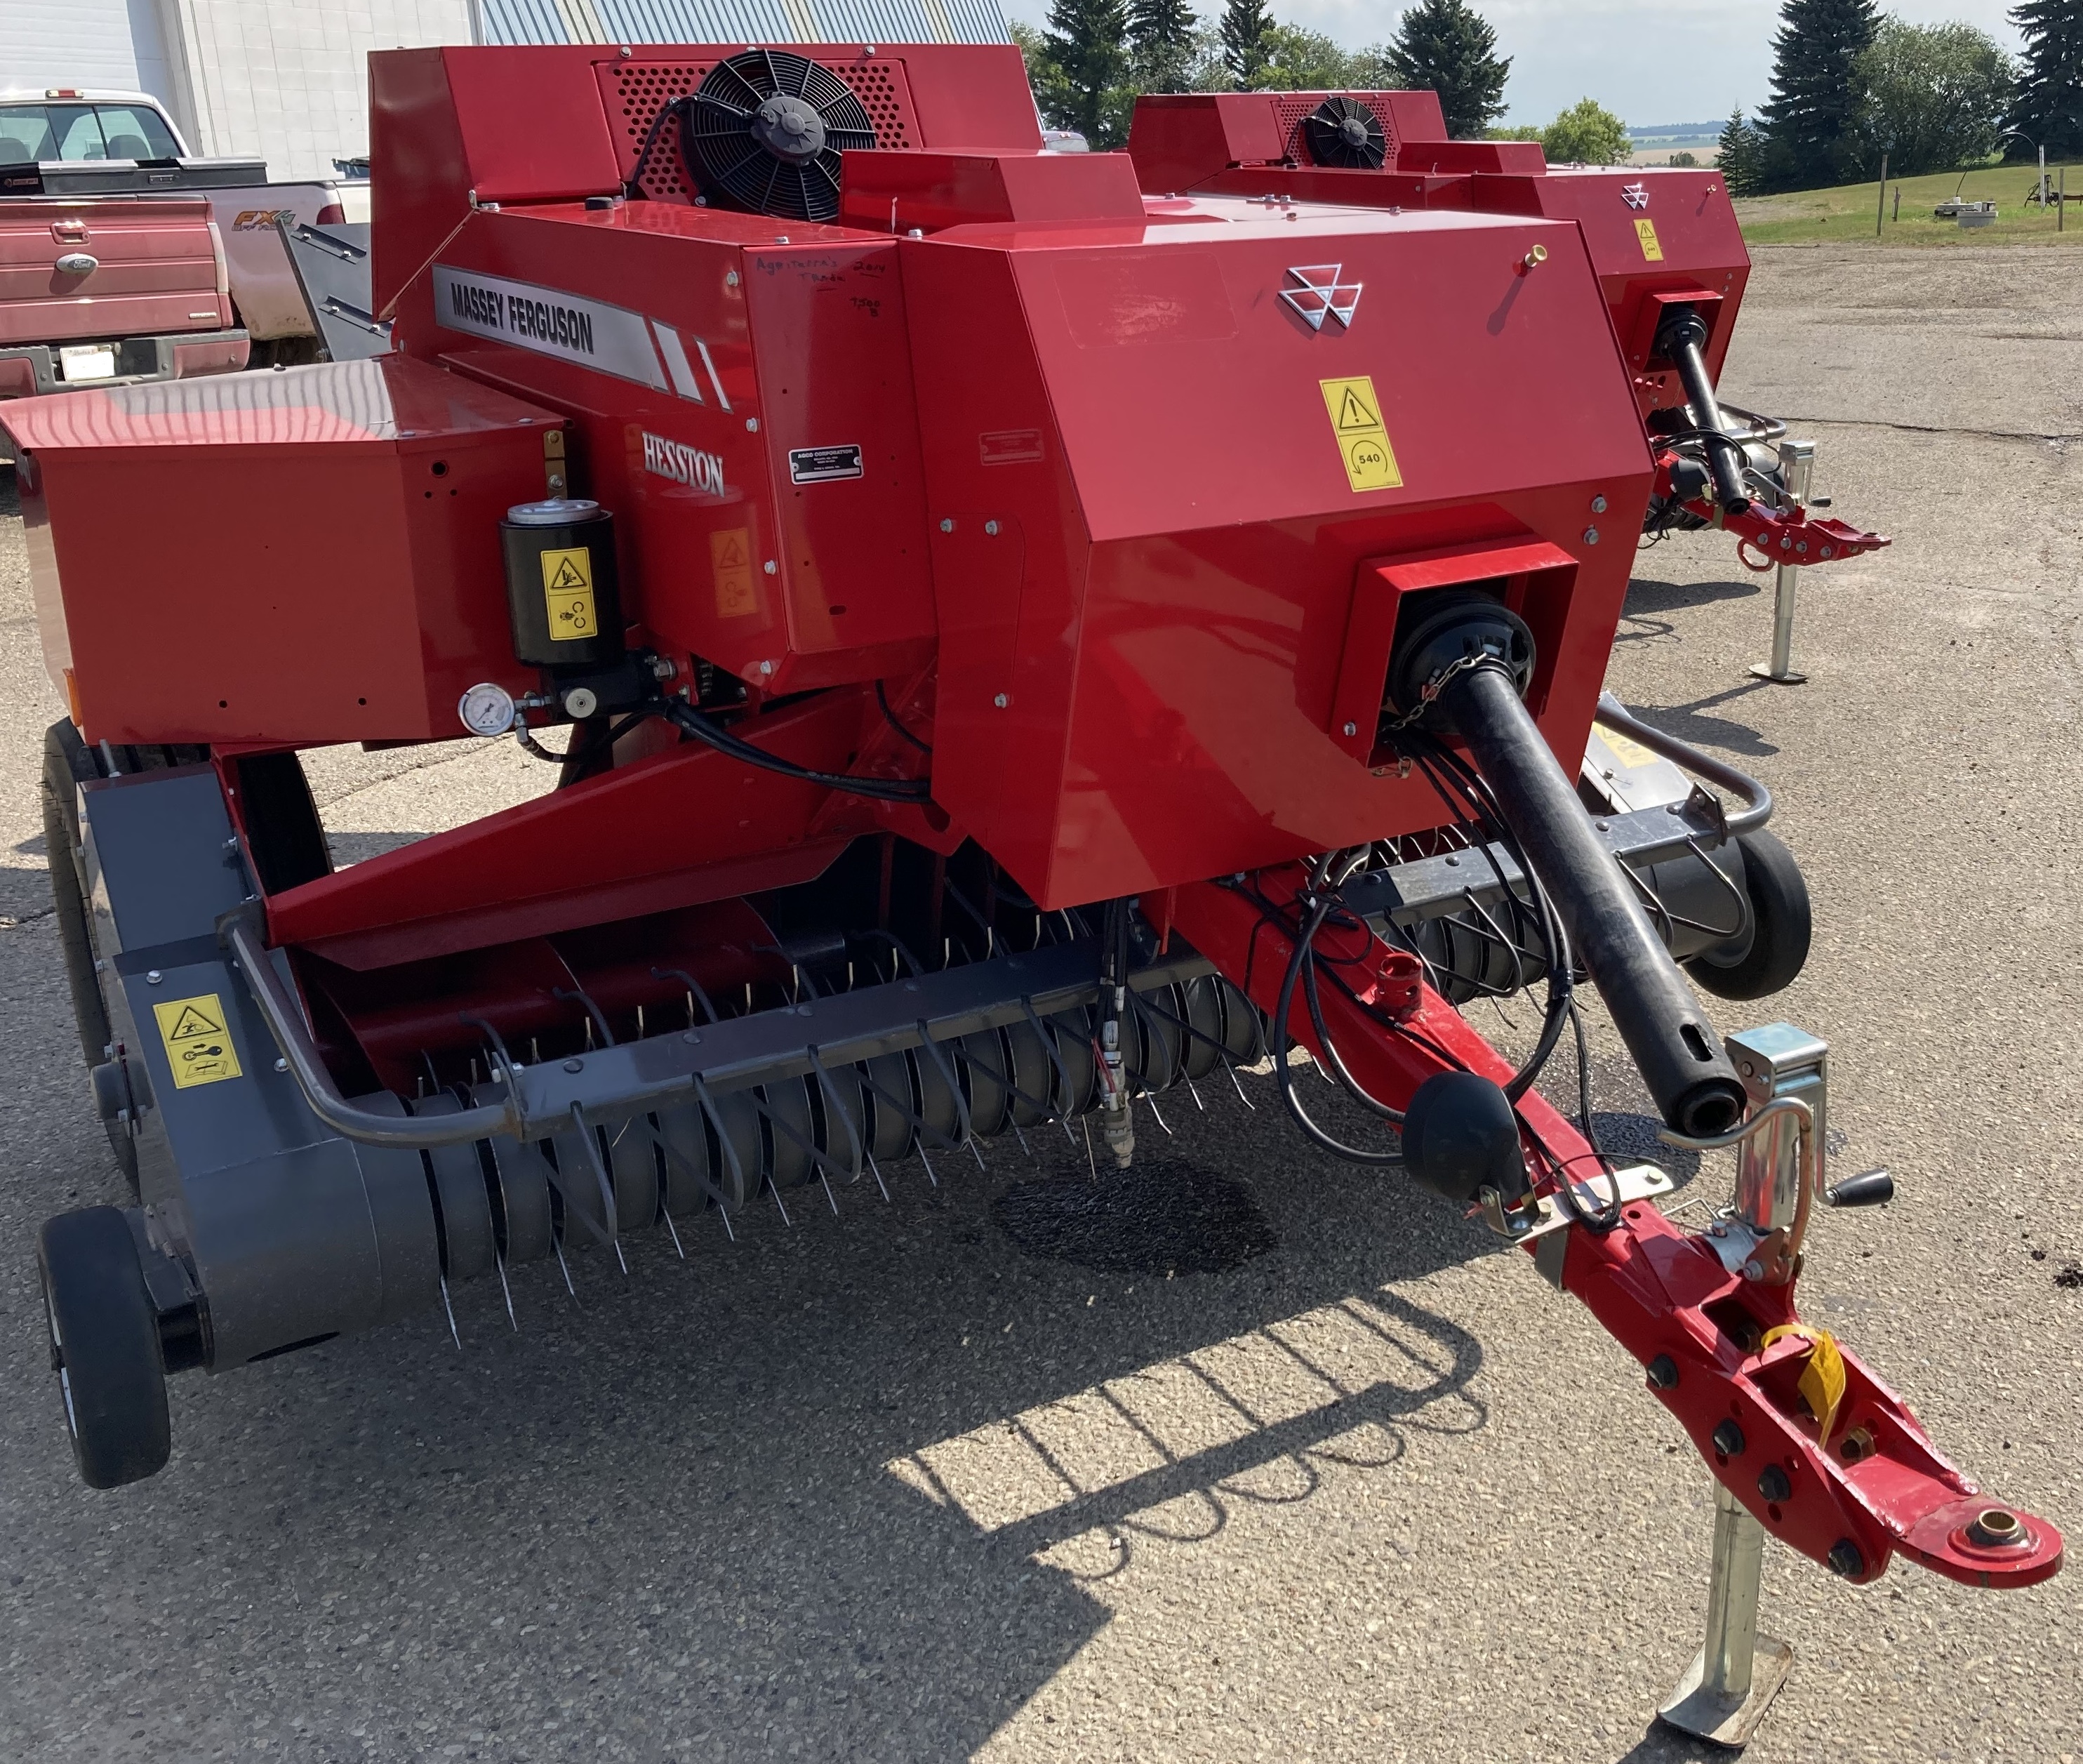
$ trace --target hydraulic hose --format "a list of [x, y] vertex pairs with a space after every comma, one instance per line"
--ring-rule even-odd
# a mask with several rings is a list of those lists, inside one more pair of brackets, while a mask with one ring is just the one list
[[1600, 992], [1666, 1123], [1678, 1132], [1701, 1136], [1728, 1131], [1743, 1115], [1746, 1094], [1715, 1034], [1612, 855], [1598, 840], [1582, 805], [1521, 700], [1518, 684], [1501, 662], [1485, 660], [1453, 670], [1439, 688], [1439, 706], [1467, 743], [1505, 821], [1553, 902], [1574, 950]]
[[1671, 308], [1659, 326], [1654, 347], [1675, 366], [1697, 426], [1709, 434], [1705, 450], [1718, 504], [1726, 515], [1740, 514], [1748, 510], [1751, 501], [1743, 484], [1742, 472], [1744, 456], [1740, 445], [1730, 438], [1700, 351], [1707, 341], [1707, 327], [1693, 307], [1680, 306]]

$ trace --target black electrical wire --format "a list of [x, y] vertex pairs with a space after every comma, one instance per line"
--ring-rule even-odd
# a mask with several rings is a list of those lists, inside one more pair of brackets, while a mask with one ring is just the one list
[[669, 697], [646, 708], [649, 713], [663, 717], [687, 734], [742, 763], [783, 776], [869, 798], [896, 802], [923, 802], [931, 798], [930, 779], [882, 779], [826, 772], [801, 766], [758, 747], [717, 725], [683, 700]]
[[693, 103], [695, 94], [678, 97], [664, 104], [654, 116], [640, 149], [630, 175], [624, 183], [625, 197], [629, 200], [641, 200], [644, 195], [640, 184], [662, 125]]
[[882, 681], [879, 678], [874, 683], [874, 692], [877, 704], [885, 720], [898, 736], [923, 753], [931, 755], [933, 751], [932, 746], [911, 731], [897, 717], [888, 700]]

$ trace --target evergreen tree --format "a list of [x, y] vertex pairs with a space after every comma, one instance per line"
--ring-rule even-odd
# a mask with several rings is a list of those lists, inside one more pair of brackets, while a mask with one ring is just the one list
[[1276, 26], [1264, 0], [1227, 0], [1220, 31], [1224, 61], [1239, 90], [1249, 90], [1268, 63], [1273, 50], [1272, 36]]
[[[2043, 146], [2050, 159], [2083, 154], [2083, 0], [2026, 0], [2008, 15], [2026, 41], [2008, 126], [2027, 137], [2035, 147]], [[2014, 139], [2009, 145], [2013, 153], [2026, 150]]]
[[1119, 145], [1126, 133], [1127, 59], [1126, 44], [1127, 22], [1125, 0], [1053, 0], [1042, 44], [1042, 66], [1032, 71], [1040, 107], [1051, 125], [1079, 130], [1094, 150]]
[[1824, 188], [1852, 181], [1862, 169], [1863, 143], [1855, 128], [1857, 101], [1856, 62], [1874, 39], [1878, 20], [1873, 0], [1785, 0], [1774, 46], [1773, 96], [1760, 113], [1763, 144], [1759, 167], [1759, 184], [1764, 188]]
[[1129, 0], [1128, 36], [1135, 83], [1141, 91], [1162, 92], [1189, 90], [1197, 49], [1197, 16], [1182, 0]]
[[1502, 95], [1511, 60], [1495, 56], [1496, 33], [1464, 0], [1419, 0], [1403, 15], [1387, 51], [1385, 70], [1401, 90], [1433, 90], [1439, 97], [1450, 137], [1480, 138], [1506, 108]]
[[1719, 136], [1718, 164], [1728, 193], [1732, 197], [1754, 194], [1757, 191], [1759, 140], [1756, 129], [1746, 119], [1740, 106], [1733, 113]]

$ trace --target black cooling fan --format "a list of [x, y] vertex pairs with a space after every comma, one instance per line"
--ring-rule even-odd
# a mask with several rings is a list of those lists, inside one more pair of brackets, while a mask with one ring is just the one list
[[1347, 97], [1330, 97], [1303, 120], [1303, 126], [1312, 158], [1320, 165], [1335, 167], [1379, 169], [1387, 157], [1387, 139], [1383, 124], [1375, 112], [1363, 101]]
[[710, 201], [752, 212], [804, 221], [829, 221], [839, 213], [842, 150], [872, 149], [877, 142], [868, 112], [846, 83], [819, 64], [785, 50], [758, 49], [735, 55], [712, 69], [682, 111], [682, 153]]

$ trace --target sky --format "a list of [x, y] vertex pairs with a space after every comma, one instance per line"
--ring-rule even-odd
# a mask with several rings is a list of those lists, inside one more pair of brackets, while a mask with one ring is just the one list
[[[1510, 124], [1542, 124], [1582, 97], [1591, 95], [1634, 126], [1725, 118], [1739, 105], [1752, 111], [1769, 95], [1771, 42], [1777, 26], [1777, 0], [1472, 0], [1498, 33], [1500, 53], [1514, 58], [1506, 91]], [[1383, 0], [1270, 0], [1278, 21], [1320, 31], [1351, 48], [1381, 41], [1392, 35], [1401, 6]], [[1882, 8], [1918, 23], [1960, 19], [1985, 29], [2007, 50], [2016, 53], [2019, 40], [2005, 19], [2006, 0], [1882, 0]], [[1008, 17], [1040, 26], [1046, 16], [1048, 0], [1004, 0]], [[1198, 0], [1203, 12], [1219, 11], [1219, 0]]]

